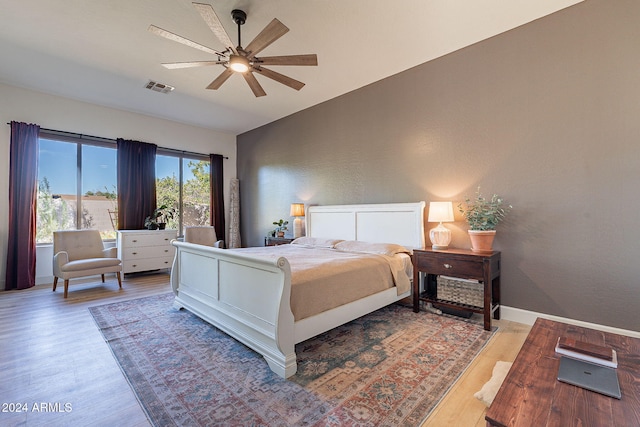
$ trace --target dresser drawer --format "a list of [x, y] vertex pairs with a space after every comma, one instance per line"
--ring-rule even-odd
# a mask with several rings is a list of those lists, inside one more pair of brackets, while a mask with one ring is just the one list
[[172, 239], [176, 238], [175, 233], [155, 232], [149, 232], [151, 233], [124, 235], [123, 238], [123, 246], [132, 248], [137, 247], [158, 246], [162, 245], [169, 246]]
[[457, 259], [456, 257], [448, 256], [439, 257], [437, 256], [423, 256], [416, 254], [416, 265], [419, 270], [427, 272], [434, 275], [444, 275], [465, 278], [482, 278], [483, 274], [483, 267], [482, 260], [477, 261], [465, 259]]
[[125, 260], [123, 263], [123, 272], [127, 273], [153, 270], [162, 269], [167, 269], [172, 267], [173, 257], [162, 257], [164, 258], [146, 259], [139, 259]]
[[126, 247], [122, 249], [122, 253], [121, 255], [123, 260], [139, 259], [152, 258], [173, 257], [176, 248], [171, 245], [163, 245], [161, 246], [137, 247]]

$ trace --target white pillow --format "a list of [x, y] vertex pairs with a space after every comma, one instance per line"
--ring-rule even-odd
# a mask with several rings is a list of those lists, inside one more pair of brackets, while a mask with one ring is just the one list
[[340, 251], [361, 253], [380, 254], [390, 256], [400, 253], [406, 253], [410, 255], [411, 251], [401, 245], [389, 243], [375, 243], [359, 241], [343, 241], [335, 245], [335, 249]]
[[337, 239], [330, 239], [309, 237], [301, 237], [297, 238], [290, 243], [309, 247], [332, 248], [338, 243], [343, 240]]

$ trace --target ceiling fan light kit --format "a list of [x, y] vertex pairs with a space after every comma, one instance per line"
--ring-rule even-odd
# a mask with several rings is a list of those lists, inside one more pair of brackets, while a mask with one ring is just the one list
[[231, 12], [232, 18], [238, 28], [238, 46], [234, 47], [229, 36], [211, 5], [207, 4], [194, 2], [193, 5], [200, 14], [208, 26], [225, 48], [220, 52], [153, 25], [149, 26], [148, 30], [157, 35], [168, 39], [217, 56], [217, 61], [202, 61], [163, 63], [162, 65], [169, 69], [186, 68], [214, 65], [222, 65], [226, 69], [208, 85], [207, 89], [217, 90], [234, 72], [242, 75], [256, 97], [264, 96], [266, 93], [253, 74], [257, 73], [296, 90], [303, 88], [304, 83], [264, 67], [264, 65], [289, 66], [317, 66], [317, 55], [311, 54], [264, 57], [255, 56], [289, 31], [287, 27], [275, 18], [243, 49], [241, 42], [241, 27], [246, 21], [247, 15], [243, 10], [235, 9]]
[[246, 57], [240, 55], [236, 55], [232, 54], [229, 60], [229, 68], [236, 72], [243, 73], [247, 72], [249, 70], [250, 64]]

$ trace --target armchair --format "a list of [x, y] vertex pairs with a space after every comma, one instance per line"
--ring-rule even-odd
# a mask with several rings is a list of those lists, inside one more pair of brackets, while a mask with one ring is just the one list
[[68, 292], [69, 279], [74, 278], [101, 274], [102, 282], [105, 282], [104, 274], [114, 272], [117, 276], [119, 287], [122, 288], [121, 276], [122, 266], [121, 260], [117, 258], [117, 248], [105, 248], [98, 230], [72, 230], [68, 231], [57, 231], [53, 233], [53, 272], [54, 276], [53, 289], [55, 293], [59, 277], [64, 280], [64, 298], [67, 298]]
[[184, 231], [184, 241], [189, 243], [193, 243], [202, 245], [211, 246], [218, 248], [224, 248], [224, 241], [217, 239], [215, 228], [212, 226], [185, 226]]

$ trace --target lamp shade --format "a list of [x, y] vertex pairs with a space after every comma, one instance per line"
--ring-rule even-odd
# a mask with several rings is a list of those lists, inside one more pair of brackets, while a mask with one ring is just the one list
[[290, 216], [295, 217], [304, 217], [305, 215], [304, 208], [304, 204], [302, 203], [292, 203], [290, 209]]
[[429, 207], [428, 222], [453, 222], [454, 218], [453, 207], [452, 202], [430, 202]]

